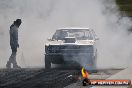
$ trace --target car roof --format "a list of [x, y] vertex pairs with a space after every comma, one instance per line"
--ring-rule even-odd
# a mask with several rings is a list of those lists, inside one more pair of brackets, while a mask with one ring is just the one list
[[90, 29], [88, 28], [74, 27], [67, 27], [65, 28], [59, 28], [58, 31], [90, 31]]

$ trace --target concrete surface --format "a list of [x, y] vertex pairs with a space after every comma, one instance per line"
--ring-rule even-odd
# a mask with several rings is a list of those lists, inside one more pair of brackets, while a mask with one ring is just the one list
[[123, 70], [116, 74], [111, 76], [112, 77], [107, 78], [110, 79], [128, 79], [132, 81], [132, 68], [125, 68], [127, 69]]

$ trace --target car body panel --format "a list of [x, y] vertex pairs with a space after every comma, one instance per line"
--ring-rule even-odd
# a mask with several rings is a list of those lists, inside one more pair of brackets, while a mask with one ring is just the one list
[[[53, 36], [45, 45], [45, 56], [49, 58], [44, 58], [46, 59], [50, 59], [50, 63], [55, 64], [67, 64], [71, 66], [76, 65], [74, 64], [79, 64], [81, 66], [83, 65], [81, 64], [85, 62], [86, 66], [87, 64], [90, 70], [90, 68], [95, 69], [96, 67], [96, 62], [97, 54], [96, 41], [97, 37], [94, 32], [95, 31], [88, 29], [90, 28], [62, 28], [58, 30], [57, 29]], [[46, 62], [45, 63], [46, 65]]]

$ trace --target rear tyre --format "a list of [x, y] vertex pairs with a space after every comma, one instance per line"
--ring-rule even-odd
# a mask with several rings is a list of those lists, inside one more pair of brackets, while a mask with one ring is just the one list
[[51, 67], [51, 61], [49, 56], [45, 55], [45, 69], [50, 69]]
[[95, 67], [94, 73], [97, 73], [98, 72], [97, 67], [97, 50], [96, 48], [95, 57], [95, 62], [94, 65], [95, 63], [94, 69]]

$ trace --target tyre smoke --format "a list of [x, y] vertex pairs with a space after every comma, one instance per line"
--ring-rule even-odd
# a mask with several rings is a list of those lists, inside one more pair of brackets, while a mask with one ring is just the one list
[[132, 35], [128, 31], [131, 27], [131, 20], [127, 17], [122, 17], [119, 12], [114, 0], [0, 0], [0, 42], [0, 66], [1, 68], [5, 67], [5, 65], [11, 53], [11, 51], [9, 43], [9, 28], [15, 19], [20, 18], [22, 19], [22, 24], [19, 29], [19, 43], [20, 47], [17, 53], [17, 60], [19, 64], [23, 67], [38, 66], [44, 66], [44, 45], [46, 42], [47, 38], [52, 36], [56, 29], [63, 27], [86, 27], [94, 29], [94, 30], [100, 39], [97, 43], [98, 51], [98, 55], [97, 64], [99, 68], [118, 68], [127, 67], [131, 66], [131, 54], [132, 50], [131, 46], [132, 44], [131, 39], [132, 41]]

